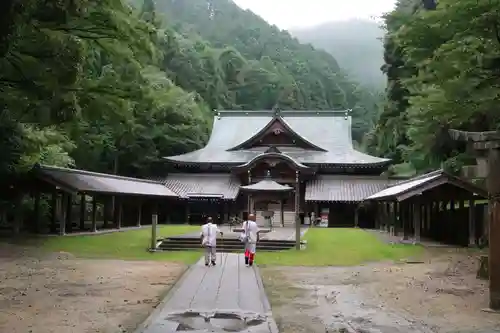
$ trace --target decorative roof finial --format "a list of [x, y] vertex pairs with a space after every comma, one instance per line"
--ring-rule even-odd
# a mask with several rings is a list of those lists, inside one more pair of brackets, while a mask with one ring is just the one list
[[273, 109], [274, 113], [275, 117], [276, 117], [280, 116], [280, 112], [281, 113], [279, 108], [277, 106], [275, 109], [274, 107], [274, 111]]
[[347, 109], [345, 112], [345, 120], [347, 120], [349, 116], [349, 113], [352, 112], [352, 109]]

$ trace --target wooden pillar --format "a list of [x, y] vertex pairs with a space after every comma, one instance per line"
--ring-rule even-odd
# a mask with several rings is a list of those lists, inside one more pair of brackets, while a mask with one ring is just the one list
[[156, 250], [157, 234], [157, 225], [158, 221], [157, 208], [155, 204], [152, 211], [152, 220], [151, 239], [150, 250], [152, 251]]
[[474, 199], [469, 199], [468, 202], [468, 240], [469, 238], [468, 245], [470, 247], [475, 247], [476, 245], [476, 232], [475, 211], [475, 203]]
[[23, 226], [23, 223], [22, 208], [21, 208], [23, 200], [23, 196], [21, 195], [16, 195], [15, 202], [14, 220], [13, 230], [14, 234], [20, 234]]
[[407, 209], [406, 208], [407, 205], [406, 202], [400, 202], [400, 221], [401, 229], [403, 236], [403, 240], [406, 240], [407, 238], [407, 229], [406, 225], [407, 221], [406, 214]]
[[136, 225], [137, 227], [141, 227], [142, 213], [142, 202], [139, 202], [137, 208], [137, 220]]
[[390, 234], [394, 236], [397, 236], [397, 231], [398, 225], [397, 227], [398, 221], [398, 203], [395, 201], [393, 201], [392, 204], [391, 224], [392, 225], [389, 231], [390, 231]]
[[105, 198], [103, 202], [103, 228], [106, 228], [108, 224], [108, 220], [109, 214], [108, 216], [109, 211], [109, 207], [110, 207], [108, 198]]
[[385, 205], [385, 220], [386, 218], [385, 225], [385, 231], [389, 233], [390, 229], [392, 218], [391, 204], [390, 202], [386, 202]]
[[117, 229], [121, 229], [122, 225], [123, 209], [123, 203], [121, 198], [119, 198], [115, 197], [115, 204], [114, 206], [116, 211], [115, 214], [116, 218], [115, 225]]
[[413, 206], [413, 212], [414, 232], [414, 243], [419, 243], [421, 239], [421, 218], [422, 216], [421, 211], [422, 207], [420, 202], [416, 202]]
[[399, 235], [401, 215], [400, 210], [400, 204], [398, 201], [394, 201], [394, 236], [398, 236]]
[[296, 171], [295, 188], [295, 232], [296, 250], [300, 250], [300, 238], [301, 234], [300, 217], [300, 188], [299, 173], [300, 172]]
[[[248, 220], [248, 215], [252, 213], [251, 206], [252, 208], [251, 200], [251, 196], [249, 192], [247, 195], [247, 218]], [[247, 172], [247, 181], [248, 181], [247, 185], [250, 185], [251, 183], [251, 172], [249, 169]]]
[[355, 228], [359, 228], [359, 204], [356, 204], [354, 212], [354, 226]]
[[186, 217], [185, 217], [187, 225], [188, 224], [190, 224], [190, 212], [189, 201], [186, 201], [186, 206], [185, 213]]
[[71, 194], [67, 194], [66, 196], [65, 211], [65, 218], [66, 228], [68, 232], [72, 232], [72, 219], [73, 197]]
[[92, 198], [92, 232], [97, 232], [97, 199], [94, 193], [94, 195]]
[[490, 197], [489, 206], [490, 210], [489, 233], [489, 266], [490, 294], [490, 308], [496, 310], [500, 310], [500, 148], [490, 149], [488, 161], [489, 176], [487, 178], [487, 186]]
[[431, 201], [426, 203], [426, 222], [425, 235], [428, 236], [431, 228], [432, 218], [432, 214], [433, 202]]
[[280, 214], [281, 226], [284, 227], [284, 199], [281, 199], [280, 202]]
[[79, 228], [82, 232], [85, 228], [85, 217], [86, 209], [86, 196], [83, 192], [81, 195], [80, 202], [80, 223]]
[[58, 212], [58, 194], [55, 190], [53, 193], [52, 191], [51, 202], [51, 213], [50, 230], [51, 234], [56, 232], [56, 227]]
[[248, 214], [255, 214], [255, 205], [254, 198], [252, 194], [249, 194], [249, 203]]
[[61, 236], [66, 234], [66, 226], [65, 222], [64, 205], [64, 201], [66, 196], [63, 194], [62, 194], [57, 202], [58, 202], [58, 207], [57, 212], [59, 223], [59, 235], [61, 235]]
[[40, 212], [40, 201], [41, 203], [40, 193], [37, 189], [35, 192], [34, 203], [34, 231], [35, 233], [39, 233], [41, 230], [40, 221], [41, 223]]

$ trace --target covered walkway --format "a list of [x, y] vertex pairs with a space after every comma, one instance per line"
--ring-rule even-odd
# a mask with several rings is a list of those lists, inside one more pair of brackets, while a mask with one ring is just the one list
[[153, 214], [155, 214], [160, 200], [179, 198], [178, 195], [159, 182], [154, 181], [86, 171], [82, 170], [38, 165], [18, 183], [21, 190], [19, 199], [21, 203], [22, 195], [31, 197], [34, 208], [32, 216], [20, 216], [19, 210], [15, 212], [8, 212], [4, 215], [10, 216], [14, 221], [13, 225], [16, 233], [22, 231], [37, 233], [56, 233], [62, 235], [75, 231], [82, 232], [95, 232], [100, 229], [119, 229], [123, 227], [139, 227], [143, 224], [151, 224]]
[[377, 203], [378, 212], [377, 216], [376, 227], [387, 230], [396, 235], [402, 235], [404, 240], [412, 239], [416, 243], [425, 238], [433, 241], [462, 246], [477, 246], [485, 236], [486, 205], [487, 191], [467, 181], [449, 174], [442, 170], [438, 170], [399, 183], [394, 186], [387, 188], [367, 197], [364, 201]]

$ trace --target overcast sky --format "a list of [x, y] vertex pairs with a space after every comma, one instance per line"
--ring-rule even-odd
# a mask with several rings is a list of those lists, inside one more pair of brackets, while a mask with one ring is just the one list
[[270, 23], [276, 25], [282, 29], [286, 29], [296, 27], [306, 27], [330, 21], [342, 21], [356, 18], [369, 19], [372, 17], [379, 17], [384, 13], [390, 11], [393, 7], [396, 0], [232, 0], [244, 9], [249, 9]]

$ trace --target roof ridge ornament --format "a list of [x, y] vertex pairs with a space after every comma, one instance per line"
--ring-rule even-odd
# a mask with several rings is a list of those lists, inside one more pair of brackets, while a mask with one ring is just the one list
[[352, 109], [346, 109], [345, 114], [345, 115], [344, 119], [347, 120], [348, 120], [348, 118], [350, 114], [352, 111]]
[[221, 119], [221, 115], [220, 111], [216, 110], [218, 109], [213, 109], [213, 112], [219, 121]]
[[278, 117], [281, 116], [281, 110], [277, 107], [278, 108], [273, 108], [274, 116], [274, 117]]
[[277, 153], [281, 154], [282, 153], [279, 149], [279, 148], [274, 145], [269, 145], [269, 147], [263, 152], [266, 153]]

